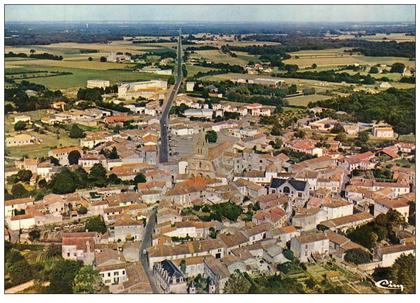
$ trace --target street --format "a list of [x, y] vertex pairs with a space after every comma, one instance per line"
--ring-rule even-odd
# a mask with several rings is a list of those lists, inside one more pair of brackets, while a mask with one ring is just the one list
[[160, 121], [160, 129], [161, 134], [160, 135], [161, 139], [159, 153], [159, 160], [161, 164], [168, 161], [169, 152], [168, 149], [168, 136], [169, 112], [173, 102], [177, 94], [182, 82], [182, 50], [181, 37], [181, 33], [178, 39], [177, 60], [177, 69], [176, 82], [174, 86], [166, 103], [164, 103], [164, 107]]
[[145, 231], [143, 240], [140, 245], [140, 261], [147, 276], [152, 289], [153, 293], [160, 293], [160, 289], [156, 286], [154, 279], [153, 274], [149, 269], [148, 259], [146, 254], [142, 253], [146, 250], [151, 246], [152, 242], [152, 236], [156, 220], [156, 214], [157, 210], [155, 209], [154, 209], [151, 214], [147, 223]]

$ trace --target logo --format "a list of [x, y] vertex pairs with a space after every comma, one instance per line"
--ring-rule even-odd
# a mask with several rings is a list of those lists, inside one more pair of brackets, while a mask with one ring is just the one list
[[375, 286], [379, 287], [377, 288], [388, 289], [400, 289], [402, 293], [404, 286], [401, 284], [395, 284], [391, 281], [385, 279], [383, 280], [382, 280], [375, 282]]

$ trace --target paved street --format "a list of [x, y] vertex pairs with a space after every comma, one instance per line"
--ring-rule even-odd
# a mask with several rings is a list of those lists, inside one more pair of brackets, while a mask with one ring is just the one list
[[160, 135], [161, 139], [159, 153], [159, 160], [161, 164], [168, 161], [169, 154], [168, 141], [169, 112], [173, 102], [177, 94], [179, 89], [182, 82], [182, 54], [181, 33], [178, 41], [178, 46], [177, 53], [178, 51], [177, 65], [177, 69], [176, 82], [170, 94], [168, 99], [164, 105], [164, 110], [162, 111], [162, 115], [160, 121], [161, 134]]
[[151, 246], [152, 242], [152, 236], [154, 228], [156, 221], [156, 209], [154, 209], [151, 214], [147, 223], [144, 235], [144, 238], [140, 245], [140, 261], [143, 267], [144, 271], [147, 275], [152, 289], [153, 293], [160, 293], [160, 289], [157, 286], [154, 280], [153, 274], [149, 269], [148, 259], [146, 254], [143, 253], [144, 250], [149, 248]]

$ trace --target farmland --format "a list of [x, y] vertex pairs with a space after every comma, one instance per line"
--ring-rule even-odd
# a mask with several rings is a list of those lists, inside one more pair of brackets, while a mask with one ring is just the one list
[[293, 97], [283, 99], [289, 103], [289, 105], [296, 106], [307, 106], [310, 102], [314, 102], [324, 100], [330, 99], [333, 97], [329, 96], [321, 95], [316, 94], [314, 95], [305, 95]]
[[294, 52], [290, 53], [291, 58], [284, 61], [285, 64], [295, 64], [299, 66], [299, 68], [306, 68], [315, 64], [319, 67], [325, 67], [332, 68], [340, 66], [351, 65], [355, 64], [364, 65], [386, 64], [391, 65], [394, 63], [399, 62], [411, 67], [415, 67], [415, 61], [411, 61], [407, 58], [397, 57], [371, 57], [365, 56], [355, 53], [351, 54], [343, 51], [347, 48], [341, 48], [339, 49], [311, 50]]

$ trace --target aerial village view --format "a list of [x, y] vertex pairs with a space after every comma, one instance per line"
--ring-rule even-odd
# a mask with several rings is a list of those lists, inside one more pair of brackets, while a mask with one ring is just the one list
[[[116, 6], [48, 5], [6, 5], [4, 32], [4, 282], [6, 294], [174, 294], [382, 294], [415, 293], [415, 80], [415, 5], [359, 5], [334, 8], [340, 19], [330, 18], [321, 6], [198, 6], [120, 5]], [[227, 18], [226, 10], [238, 11]]]

